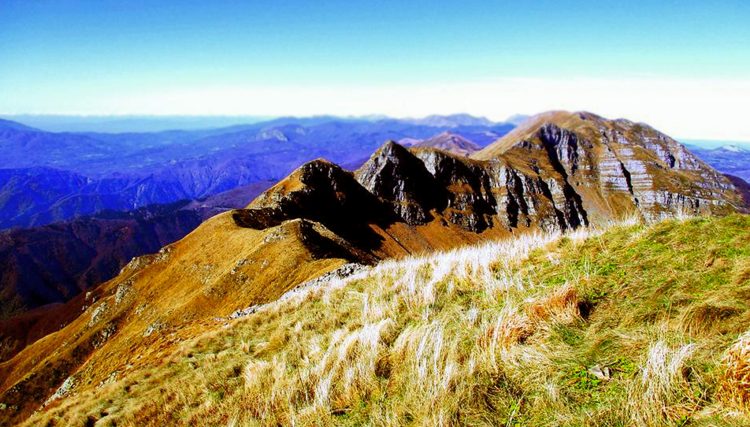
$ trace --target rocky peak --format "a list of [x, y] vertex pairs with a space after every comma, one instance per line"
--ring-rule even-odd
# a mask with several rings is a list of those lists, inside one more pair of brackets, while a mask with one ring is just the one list
[[468, 156], [482, 149], [480, 146], [462, 136], [448, 131], [446, 131], [423, 141], [413, 144], [414, 147], [422, 147], [439, 149], [445, 151], [461, 156]]
[[[554, 112], [535, 117], [509, 138], [505, 137], [470, 158], [431, 148], [419, 147], [408, 149], [390, 141], [381, 146], [362, 167], [352, 174], [324, 160], [317, 160], [306, 164], [254, 201], [247, 209], [235, 211], [232, 216], [238, 225], [253, 228], [267, 228], [298, 217], [318, 222], [343, 238], [366, 248], [377, 248], [382, 239], [373, 234], [372, 225], [387, 231], [398, 223], [415, 230], [417, 226], [445, 227], [475, 234], [489, 230], [508, 232], [521, 228], [567, 229], [604, 222], [634, 213], [649, 217], [682, 212], [723, 212], [744, 206], [742, 199], [728, 180], [698, 160], [677, 142], [645, 125], [623, 120], [610, 121], [590, 113]], [[450, 133], [438, 136], [450, 138]]]
[[379, 199], [390, 206], [394, 212], [410, 225], [426, 223], [432, 219], [430, 213], [431, 209], [441, 209], [445, 201], [445, 194], [423, 163], [410, 151], [390, 140], [376, 151], [370, 159], [355, 172], [356, 180], [365, 188]]
[[[715, 206], [724, 205], [731, 209], [741, 205], [740, 199], [726, 178], [699, 160], [682, 145], [647, 125], [622, 119], [608, 120], [591, 113], [550, 112], [536, 116], [510, 134], [472, 156], [481, 159], [504, 158], [520, 168], [555, 169], [562, 177], [562, 187], [566, 193], [580, 195], [583, 209], [598, 216], [609, 215], [614, 208], [603, 208], [601, 198], [612, 200], [620, 211], [638, 211], [645, 216], [660, 215], [666, 212], [685, 211], [713, 211]], [[596, 197], [591, 193], [594, 188], [598, 188]]]
[[248, 228], [263, 229], [278, 225], [287, 220], [302, 218], [318, 222], [348, 240], [365, 244], [362, 240], [370, 237], [371, 233], [367, 228], [367, 223], [385, 223], [393, 221], [393, 215], [389, 209], [354, 179], [353, 174], [330, 162], [320, 159], [306, 163], [286, 178], [257, 198], [245, 209], [232, 211], [232, 216], [237, 225]]

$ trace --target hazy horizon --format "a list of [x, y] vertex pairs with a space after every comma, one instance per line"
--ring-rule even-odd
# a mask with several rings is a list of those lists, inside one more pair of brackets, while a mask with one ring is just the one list
[[[51, 132], [90, 132], [113, 133], [146, 132], [157, 132], [175, 130], [196, 130], [227, 127], [257, 123], [283, 118], [279, 116], [272, 117], [219, 115], [53, 115], [49, 114], [35, 115], [22, 114], [16, 115], [0, 115], [0, 119], [12, 120], [25, 125]], [[685, 145], [693, 145], [708, 149], [731, 145], [737, 145], [750, 150], [750, 140], [703, 139], [674, 137]], [[328, 117], [346, 120], [378, 120], [383, 119], [406, 120], [415, 120], [422, 119], [429, 116], [413, 117], [395, 117], [375, 114], [368, 116], [338, 116], [328, 115], [306, 116], [285, 116], [302, 119], [321, 117]], [[528, 116], [524, 114], [517, 114], [495, 123], [506, 123], [518, 117]], [[479, 118], [487, 118], [480, 116], [473, 116]]]
[[362, 116], [380, 114], [401, 118], [464, 112], [498, 121], [516, 113], [533, 114], [550, 110], [589, 111], [608, 117], [621, 117], [647, 123], [677, 138], [750, 140], [744, 109], [750, 95], [749, 2], [731, 0], [672, 4], [643, 0], [615, 6], [584, 0], [520, 2], [383, 2], [354, 4], [340, 1], [308, 2], [173, 2], [126, 4], [115, 1], [68, 0], [34, 2], [10, 0], [0, 5], [0, 43], [4, 64], [0, 71], [0, 115], [24, 114], [286, 116]]

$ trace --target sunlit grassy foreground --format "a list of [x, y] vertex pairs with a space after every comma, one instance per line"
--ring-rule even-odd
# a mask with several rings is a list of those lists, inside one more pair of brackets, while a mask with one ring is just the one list
[[215, 332], [186, 343], [169, 359], [147, 371], [125, 372], [119, 381], [90, 391], [82, 390], [28, 421], [35, 426], [56, 418], [59, 424], [115, 421], [117, 425], [365, 425], [746, 425], [750, 403], [750, 335], [744, 334], [750, 327], [750, 217], [738, 216], [669, 220], [651, 226], [625, 222], [603, 231], [585, 230], [564, 236], [539, 234], [403, 261], [385, 262], [356, 276], [298, 290], [225, 327], [218, 321]]

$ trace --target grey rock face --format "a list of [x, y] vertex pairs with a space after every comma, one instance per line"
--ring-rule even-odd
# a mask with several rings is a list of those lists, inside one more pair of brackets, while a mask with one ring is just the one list
[[515, 229], [534, 226], [548, 230], [566, 230], [635, 213], [647, 217], [662, 216], [666, 214], [703, 212], [734, 203], [733, 184], [699, 160], [677, 142], [647, 126], [624, 120], [609, 121], [593, 115], [582, 115], [579, 122], [575, 117], [560, 124], [543, 123], [511, 145], [503, 145], [497, 155], [476, 160], [438, 150], [419, 148], [411, 151], [393, 142], [386, 143], [352, 175], [327, 162], [312, 162], [303, 166], [298, 172], [301, 188], [291, 192], [270, 191], [255, 201], [247, 211], [238, 214], [238, 221], [263, 228], [291, 218], [302, 217], [319, 222], [343, 237], [354, 235], [355, 225], [341, 226], [348, 223], [373, 223], [378, 218], [389, 218], [377, 223], [386, 227], [394, 221], [402, 221], [411, 226], [419, 226], [436, 220], [476, 233], [491, 228]]
[[356, 180], [366, 189], [390, 206], [395, 213], [411, 225], [426, 223], [432, 219], [430, 213], [431, 209], [442, 208], [446, 197], [444, 190], [436, 183], [434, 176], [428, 172], [425, 164], [418, 159], [405, 148], [393, 142], [388, 142], [372, 156], [368, 162], [355, 173]]
[[413, 153], [393, 143], [389, 143], [357, 171], [355, 176], [362, 185], [384, 202], [390, 204], [403, 220], [412, 225], [418, 225], [431, 219], [430, 211], [440, 215], [448, 221], [470, 231], [479, 232], [498, 224], [510, 229], [520, 226], [538, 225], [546, 229], [562, 229], [573, 228], [585, 223], [585, 215], [575, 194], [561, 175], [526, 174], [501, 162], [476, 162], [457, 157], [438, 150], [420, 150]]

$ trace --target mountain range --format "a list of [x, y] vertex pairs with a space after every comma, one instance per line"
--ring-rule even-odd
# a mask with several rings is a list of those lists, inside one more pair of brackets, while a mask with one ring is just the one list
[[709, 149], [692, 145], [687, 146], [703, 160], [718, 170], [724, 173], [736, 176], [746, 181], [750, 180], [750, 150], [738, 145], [727, 145]]
[[482, 147], [460, 135], [447, 131], [424, 140], [407, 139], [403, 139], [398, 142], [403, 146], [418, 147], [434, 148], [461, 156], [468, 156], [482, 149]]
[[295, 167], [320, 155], [342, 161], [346, 167], [356, 167], [366, 159], [382, 140], [392, 137], [425, 137], [449, 128], [471, 135], [486, 144], [508, 131], [511, 127], [464, 115], [402, 120], [375, 118], [371, 120], [337, 118], [324, 116], [304, 119], [284, 118], [262, 123], [207, 130], [112, 134], [96, 133], [51, 133], [10, 121], [0, 121], [0, 144], [8, 155], [0, 176], [0, 227], [16, 227], [11, 231], [0, 232], [0, 298], [3, 303], [3, 317], [47, 304], [67, 301], [82, 291], [111, 278], [133, 257], [155, 252], [161, 247], [186, 235], [203, 220], [226, 209], [241, 207]]
[[289, 118], [216, 129], [111, 134], [101, 133], [46, 132], [8, 121], [0, 122], [0, 149], [5, 154], [0, 176], [0, 228], [37, 226], [107, 210], [126, 211], [153, 204], [198, 199], [245, 185], [281, 178], [306, 161], [322, 156], [348, 167], [358, 167], [384, 140], [410, 137], [424, 140], [450, 128], [484, 146], [509, 131], [514, 126], [461, 116], [446, 116], [415, 121], [387, 119], [375, 121], [321, 117], [305, 119]]
[[[50, 334], [19, 335], [19, 318], [8, 319], [0, 326], [5, 352], [0, 371], [0, 400], [5, 406], [2, 416], [9, 424], [34, 416], [27, 422], [36, 423], [46, 415], [73, 422], [64, 410], [74, 404], [92, 422], [126, 412], [120, 407], [86, 407], [89, 397], [124, 389], [123, 402], [143, 405], [141, 382], [159, 381], [141, 376], [165, 360], [181, 361], [196, 357], [179, 351], [194, 337], [219, 332], [233, 318], [251, 315], [260, 306], [280, 299], [293, 302], [296, 291], [333, 278], [356, 274], [365, 266], [380, 265], [459, 246], [536, 233], [564, 233], [587, 227], [594, 228], [635, 217], [651, 221], [683, 214], [728, 214], [747, 209], [741, 194], [732, 182], [671, 138], [646, 125], [625, 120], [608, 120], [590, 113], [551, 112], [533, 117], [469, 157], [417, 144], [409, 149], [390, 140], [379, 147], [353, 172], [326, 159], [308, 161], [244, 207], [213, 216], [182, 239], [153, 254], [132, 259], [116, 277], [63, 304], [37, 310], [22, 317], [26, 330]], [[410, 291], [438, 309], [427, 290], [432, 285], [421, 282], [421, 270], [415, 267], [403, 273], [406, 289], [423, 283]], [[291, 322], [278, 328], [263, 346], [268, 353], [286, 346], [291, 332], [309, 327]], [[276, 321], [295, 310], [294, 302], [272, 317], [251, 317], [256, 324]], [[333, 329], [349, 320], [323, 317], [315, 321]], [[476, 134], [458, 133], [481, 146], [476, 135], [486, 135], [484, 128]], [[222, 357], [220, 350], [215, 359], [196, 359], [194, 368]], [[341, 155], [349, 163], [359, 154]], [[408, 298], [403, 304], [417, 304]]]
[[[187, 192], [169, 190], [168, 181], [180, 187], [194, 186], [194, 177], [207, 178], [216, 184], [214, 172], [222, 174], [216, 189], [232, 184], [231, 173], [254, 167], [250, 158], [245, 166], [240, 162], [214, 170], [211, 161], [164, 165], [166, 173], [116, 194], [118, 186], [114, 181], [128, 182], [127, 172], [117, 171], [118, 178], [97, 180], [71, 172], [41, 166], [25, 170], [0, 170], [5, 187], [5, 209], [16, 213], [15, 219], [45, 224], [60, 216], [75, 218], [52, 224], [2, 233], [0, 248], [0, 286], [4, 317], [46, 304], [65, 301], [96, 284], [111, 279], [132, 257], [155, 252], [161, 247], [184, 236], [213, 214], [242, 206], [276, 180], [255, 181], [258, 177], [245, 180], [256, 182], [198, 201], [180, 200], [162, 205], [153, 204], [127, 211], [133, 199], [123, 204], [123, 196], [134, 190], [143, 201], [172, 199]], [[392, 134], [408, 129], [411, 135], [429, 134], [442, 126], [450, 129], [424, 139], [412, 137], [399, 138], [399, 143], [412, 149], [434, 148], [464, 157], [477, 153], [490, 138], [495, 138], [507, 128], [495, 125], [495, 130], [483, 126], [492, 125], [488, 120], [464, 115], [454, 115], [397, 121], [385, 118], [375, 118], [369, 121], [320, 117], [305, 119], [279, 119], [269, 123], [191, 132], [170, 131], [153, 134], [86, 134], [86, 140], [106, 140], [125, 151], [142, 152], [145, 147], [169, 152], [170, 143], [184, 148], [192, 140], [201, 140], [202, 148], [191, 147], [193, 155], [210, 146], [212, 154], [241, 143], [242, 138], [252, 138], [250, 150], [260, 151], [278, 149], [278, 144], [308, 132], [331, 136], [340, 146], [352, 148], [349, 159], [358, 156], [356, 144], [365, 133], [372, 131], [373, 135]], [[0, 125], [13, 135], [25, 135], [31, 147], [39, 148], [56, 141], [68, 150], [79, 135], [70, 133], [62, 134], [45, 133], [18, 123], [3, 121]], [[82, 188], [89, 188], [88, 193], [65, 197], [45, 213], [35, 213], [35, 202], [41, 199], [54, 199], [55, 195], [80, 193]], [[291, 166], [287, 165], [270, 166], [262, 160], [257, 168], [269, 167], [273, 175]], [[730, 176], [733, 183], [750, 199], [746, 184], [740, 179]], [[80, 156], [82, 165], [95, 156], [85, 151], [79, 156], [71, 156], [67, 161]], [[322, 151], [323, 144], [316, 143], [306, 156], [311, 157]], [[48, 151], [46, 161], [50, 162], [66, 156]], [[79, 211], [101, 211], [80, 218]], [[349, 162], [346, 167], [358, 166], [363, 160]], [[482, 143], [475, 143], [463, 135], [468, 135]], [[411, 125], [430, 126], [428, 130]], [[115, 238], [113, 230], [121, 230]], [[34, 156], [30, 151], [25, 154], [30, 158]], [[717, 149], [714, 153], [729, 151]], [[100, 141], [95, 146], [105, 146]]]

